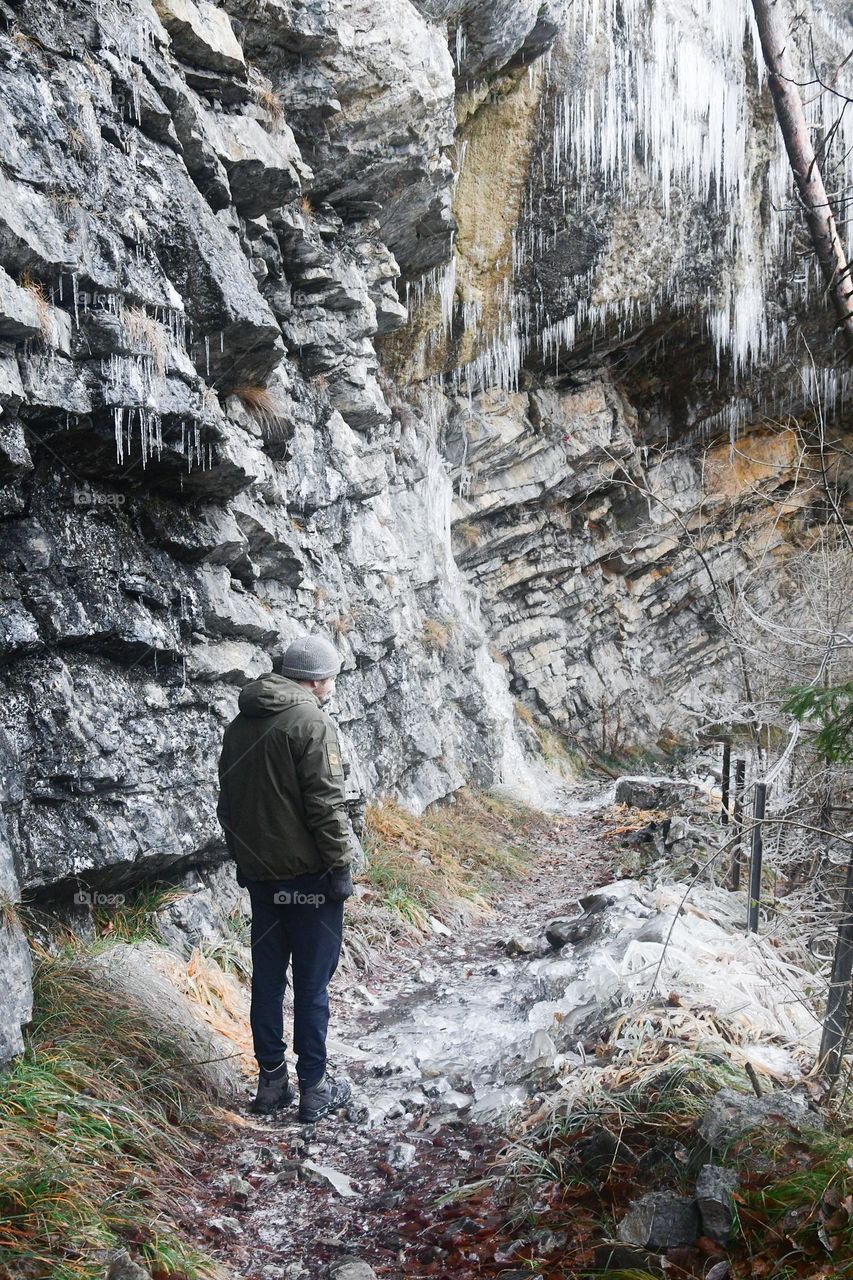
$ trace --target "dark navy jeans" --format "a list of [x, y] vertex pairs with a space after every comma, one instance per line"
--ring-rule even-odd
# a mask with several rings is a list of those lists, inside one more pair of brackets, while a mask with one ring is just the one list
[[293, 1048], [297, 1058], [297, 1075], [301, 1086], [310, 1087], [322, 1077], [326, 1066], [326, 1039], [329, 1017], [328, 983], [337, 968], [341, 947], [344, 902], [326, 900], [324, 893], [325, 876], [305, 875], [293, 879], [278, 881], [246, 880], [252, 907], [251, 943], [253, 964], [250, 1020], [256, 1059], [262, 1068], [271, 1069], [282, 1063], [287, 1045], [283, 1037], [283, 1000], [286, 988], [288, 964], [292, 970], [293, 1002]]

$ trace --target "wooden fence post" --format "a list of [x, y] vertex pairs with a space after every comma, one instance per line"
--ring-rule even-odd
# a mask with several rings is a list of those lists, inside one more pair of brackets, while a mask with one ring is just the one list
[[761, 890], [762, 859], [763, 855], [762, 825], [765, 813], [767, 786], [767, 782], [756, 782], [753, 812], [753, 823], [751, 843], [748, 918], [747, 926], [748, 932], [756, 932], [758, 927]]

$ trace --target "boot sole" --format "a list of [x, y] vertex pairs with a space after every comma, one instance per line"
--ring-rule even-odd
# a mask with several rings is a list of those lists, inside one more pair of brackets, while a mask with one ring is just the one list
[[310, 1113], [306, 1113], [300, 1105], [298, 1116], [299, 1123], [312, 1124], [328, 1115], [345, 1107], [350, 1100], [351, 1095], [330, 1103]]
[[308, 1124], [313, 1124], [332, 1112], [336, 1108], [331, 1104], [310, 1114], [305, 1113], [300, 1109], [298, 1116], [299, 1123]]
[[295, 1091], [291, 1088], [285, 1096], [277, 1103], [258, 1106], [253, 1103], [250, 1104], [249, 1109], [251, 1114], [265, 1115], [272, 1114], [289, 1106], [295, 1101], [296, 1095]]

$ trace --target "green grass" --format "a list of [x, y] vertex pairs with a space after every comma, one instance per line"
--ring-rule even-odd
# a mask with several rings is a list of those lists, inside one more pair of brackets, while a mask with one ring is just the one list
[[160, 1221], [174, 1189], [188, 1180], [186, 1164], [198, 1154], [200, 1137], [205, 1129], [205, 1100], [183, 1077], [179, 1053], [116, 997], [98, 987], [78, 959], [41, 954], [36, 964], [34, 1017], [26, 1038], [26, 1050], [0, 1082], [0, 1277], [25, 1280], [103, 1280], [103, 1249], [128, 1246], [145, 1263], [192, 1276], [216, 1275], [216, 1268]]
[[826, 1255], [828, 1242], [838, 1263], [845, 1262], [847, 1266], [836, 1273], [840, 1276], [853, 1272], [853, 1199], [853, 1141], [848, 1130], [823, 1132], [815, 1130], [796, 1136], [786, 1129], [775, 1133], [764, 1132], [742, 1141], [729, 1153], [728, 1162], [738, 1170], [742, 1183], [739, 1222], [744, 1243], [751, 1253], [767, 1248], [768, 1238], [782, 1248], [792, 1246], [803, 1255]]
[[186, 891], [168, 883], [160, 882], [148, 882], [124, 893], [122, 902], [115, 905], [95, 906], [93, 914], [97, 936], [111, 941], [138, 942], [147, 939], [160, 941], [155, 918], [158, 911], [188, 895]]

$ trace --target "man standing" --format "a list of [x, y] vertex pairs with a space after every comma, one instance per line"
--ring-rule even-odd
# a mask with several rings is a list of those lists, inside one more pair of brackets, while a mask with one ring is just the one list
[[346, 807], [345, 776], [335, 724], [321, 705], [332, 696], [341, 661], [332, 642], [314, 634], [292, 642], [281, 659], [277, 670], [245, 685], [239, 697], [239, 714], [226, 728], [219, 764], [220, 795], [217, 811], [231, 856], [236, 860], [238, 882], [250, 890], [252, 963], [251, 1028], [260, 1077], [252, 1111], [268, 1114], [290, 1103], [295, 1096], [289, 1082], [283, 1035], [283, 1002], [289, 962], [293, 968], [293, 1043], [300, 1094], [299, 1119], [309, 1124], [344, 1104], [352, 1092], [346, 1079], [333, 1080], [326, 1072], [326, 1038], [329, 1016], [328, 983], [339, 964], [344, 901], [353, 892], [350, 868], [354, 842]]

